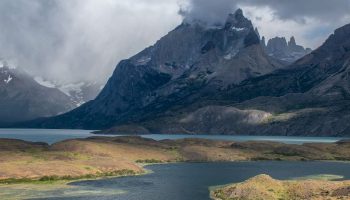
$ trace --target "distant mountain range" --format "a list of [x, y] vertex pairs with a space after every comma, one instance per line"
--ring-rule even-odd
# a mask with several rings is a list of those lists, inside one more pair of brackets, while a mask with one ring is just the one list
[[51, 88], [56, 88], [68, 96], [69, 96], [73, 104], [77, 107], [78, 107], [87, 102], [94, 99], [99, 93], [103, 89], [103, 85], [97, 82], [91, 82], [83, 81], [72, 83], [61, 83], [58, 81], [51, 81], [44, 79], [41, 77], [35, 77], [34, 80], [43, 86]]
[[261, 42], [261, 43], [268, 55], [273, 57], [286, 63], [286, 64], [290, 64], [310, 53], [313, 51], [309, 48], [305, 48], [301, 45], [297, 45], [294, 37], [291, 37], [289, 42], [287, 44], [287, 42], [286, 38], [282, 37], [276, 37], [269, 40], [266, 45], [265, 38], [266, 37], [262, 37]]
[[82, 83], [56, 86], [38, 77], [34, 78], [24, 71], [20, 69], [9, 66], [6, 61], [1, 61], [0, 66], [0, 123], [4, 123], [28, 120], [31, 120], [36, 118], [53, 116], [64, 113], [73, 109], [90, 100], [94, 99], [100, 91], [100, 87], [96, 83], [92, 84], [88, 84]]
[[51, 116], [65, 112], [75, 108], [68, 96], [59, 91], [58, 89], [45, 87], [37, 83], [35, 80], [22, 70], [9, 67], [6, 63], [0, 65], [0, 122], [8, 122], [28, 120], [40, 117]]
[[[350, 54], [350, 24], [336, 30], [321, 47], [308, 54], [309, 50], [296, 44], [292, 37], [288, 45], [285, 39], [271, 39], [265, 47], [250, 20], [244, 17], [241, 9], [228, 16], [225, 24], [219, 27], [207, 28], [198, 23], [190, 24], [184, 23], [159, 40], [156, 44], [144, 50], [131, 58], [120, 62], [105, 87], [95, 100], [91, 101], [72, 111], [56, 117], [40, 119], [16, 125], [23, 127], [109, 129], [104, 133], [169, 133], [263, 135], [343, 136], [350, 136]], [[285, 61], [290, 62], [294, 60], [298, 60], [287, 66]]]

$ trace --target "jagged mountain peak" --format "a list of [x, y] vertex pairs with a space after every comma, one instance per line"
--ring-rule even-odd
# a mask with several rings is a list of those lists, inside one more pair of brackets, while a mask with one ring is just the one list
[[229, 22], [246, 21], [250, 21], [245, 17], [242, 9], [238, 8], [235, 12], [228, 14], [228, 16], [226, 22], [226, 23]]
[[294, 36], [293, 35], [290, 39], [289, 43], [288, 41], [288, 46], [295, 46], [296, 45], [296, 41]]
[[[152, 113], [160, 113], [177, 104], [186, 105], [201, 98], [203, 94], [214, 94], [250, 78], [265, 75], [283, 66], [279, 63], [267, 56], [260, 45], [260, 39], [250, 20], [245, 18], [242, 11], [238, 10], [234, 14], [230, 14], [224, 26], [212, 28], [208, 28], [196, 23], [183, 23], [163, 37], [154, 44], [129, 59], [124, 60], [119, 63], [105, 87], [96, 99], [70, 112], [44, 122], [45, 126], [57, 126], [56, 122], [67, 125], [64, 127], [105, 128], [116, 123], [129, 122], [141, 119]], [[153, 107], [150, 111], [143, 114], [149, 107]]]
[[234, 26], [240, 28], [251, 28], [253, 27], [251, 21], [244, 16], [242, 9], [239, 9], [235, 11], [237, 12], [231, 13], [229, 14], [227, 18], [225, 23], [225, 27], [229, 26], [230, 27]]
[[261, 40], [261, 44], [269, 55], [274, 58], [290, 64], [306, 55], [311, 52], [311, 48], [305, 48], [302, 46], [297, 44], [294, 36], [293, 36], [289, 39], [288, 43], [286, 38], [284, 37], [275, 37], [268, 40], [267, 44], [265, 44], [265, 37]]
[[182, 25], [178, 27], [184, 27], [188, 26], [193, 28], [194, 27], [199, 27], [205, 29], [222, 29], [226, 27], [226, 29], [229, 29], [233, 27], [240, 28], [249, 28], [247, 29], [253, 28], [252, 22], [247, 18], [244, 16], [243, 11], [242, 9], [237, 9], [236, 11], [228, 14], [225, 21], [214, 23], [216, 24], [208, 24], [207, 22], [203, 21], [200, 19], [195, 19], [189, 20], [185, 18], [183, 21]]
[[177, 78], [196, 64], [209, 54], [214, 54], [218, 57], [225, 57], [226, 60], [230, 60], [239, 53], [242, 49], [252, 45], [256, 45], [260, 43], [259, 37], [250, 20], [244, 17], [240, 10], [235, 13], [229, 15], [226, 23], [224, 26], [212, 28], [208, 28], [197, 23], [183, 23], [168, 34], [160, 39], [157, 43], [134, 56], [130, 58], [131, 63], [136, 66], [148, 66], [163, 73], [170, 74], [173, 79]]

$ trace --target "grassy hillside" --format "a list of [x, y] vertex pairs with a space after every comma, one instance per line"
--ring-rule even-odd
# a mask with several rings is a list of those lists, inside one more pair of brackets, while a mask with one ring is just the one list
[[290, 200], [325, 200], [348, 199], [350, 198], [350, 181], [334, 181], [318, 179], [295, 180], [291, 181], [284, 181], [276, 180], [267, 175], [259, 175], [244, 182], [231, 185], [211, 191], [211, 198], [215, 200], [283, 200], [281, 199]]
[[0, 183], [11, 183], [33, 181], [41, 181], [72, 180], [76, 179], [139, 174], [145, 172], [142, 166], [146, 164], [176, 162], [201, 162], [234, 161], [279, 160], [350, 160], [350, 141], [344, 141], [332, 144], [317, 144], [289, 145], [281, 143], [271, 142], [242, 142], [220, 141], [201, 139], [189, 139], [156, 141], [139, 137], [93, 137], [85, 139], [78, 139], [68, 140], [50, 145], [43, 143], [32, 143], [18, 140], [0, 139]]

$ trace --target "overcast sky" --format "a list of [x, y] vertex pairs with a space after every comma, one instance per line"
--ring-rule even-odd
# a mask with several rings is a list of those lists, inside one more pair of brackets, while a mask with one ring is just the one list
[[350, 0], [227, 0], [0, 0], [0, 58], [6, 59], [31, 73], [49, 78], [67, 81], [80, 80], [97, 80], [106, 81], [120, 60], [131, 56], [150, 45], [185, 20], [201, 20], [208, 24], [221, 23], [225, 20], [227, 14], [240, 7], [259, 29], [260, 33], [268, 38], [279, 36], [289, 37], [294, 35], [299, 43], [307, 47], [316, 48], [337, 28], [350, 22]]

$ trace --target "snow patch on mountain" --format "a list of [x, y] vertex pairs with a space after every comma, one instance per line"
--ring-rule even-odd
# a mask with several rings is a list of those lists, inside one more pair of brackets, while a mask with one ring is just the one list
[[246, 28], [241, 28], [235, 27], [233, 26], [231, 29], [238, 32], [246, 30], [244, 29]]
[[3, 81], [7, 84], [13, 79], [11, 76], [12, 75], [8, 75], [8, 78]]
[[72, 100], [76, 105], [78, 107], [87, 102], [94, 99], [99, 93], [103, 88], [105, 86], [95, 82], [79, 82], [75, 83], [63, 84], [57, 87], [60, 90], [67, 95], [70, 96]]
[[239, 50], [235, 49], [233, 50], [224, 56], [225, 61], [226, 60], [230, 60], [236, 56], [239, 52]]
[[143, 57], [138, 60], [137, 61], [137, 65], [141, 65], [139, 66], [146, 65], [150, 60], [151, 62], [151, 58], [149, 57]]
[[81, 83], [74, 83], [76, 84], [72, 83], [68, 84], [59, 86], [59, 88], [57, 89], [59, 89], [68, 96], [72, 96], [72, 93], [81, 93], [82, 91], [81, 87], [82, 87], [86, 84], [83, 82], [79, 82]]
[[58, 81], [50, 81], [45, 79], [41, 77], [35, 77], [34, 80], [41, 85], [45, 87], [51, 88], [55, 88], [59, 90], [70, 98], [73, 103], [77, 108], [86, 102], [91, 100], [96, 97], [99, 92], [103, 89], [104, 85], [99, 84], [95, 82], [83, 82], [83, 81], [75, 83], [61, 83]]
[[41, 77], [35, 77], [34, 80], [41, 85], [45, 87], [52, 88], [56, 88], [56, 86], [52, 83], [49, 81], [45, 80]]

